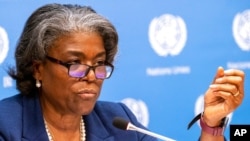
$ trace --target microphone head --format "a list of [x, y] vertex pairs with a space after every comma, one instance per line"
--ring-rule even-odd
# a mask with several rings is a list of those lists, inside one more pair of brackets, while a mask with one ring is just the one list
[[113, 125], [118, 128], [123, 130], [127, 130], [128, 128], [128, 126], [129, 122], [124, 119], [120, 117], [115, 117], [113, 120]]

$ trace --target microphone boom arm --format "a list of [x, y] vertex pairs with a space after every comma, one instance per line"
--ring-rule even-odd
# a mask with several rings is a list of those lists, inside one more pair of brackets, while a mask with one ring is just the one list
[[153, 137], [155, 137], [164, 141], [176, 141], [170, 138], [165, 137], [161, 135], [154, 133], [144, 129], [137, 127], [130, 123], [128, 123], [127, 130], [132, 130], [136, 131], [149, 135]]

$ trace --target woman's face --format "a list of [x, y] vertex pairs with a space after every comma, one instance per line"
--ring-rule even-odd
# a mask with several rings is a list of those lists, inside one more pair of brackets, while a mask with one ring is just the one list
[[[101, 89], [103, 80], [96, 78], [93, 70], [90, 70], [86, 77], [80, 78], [73, 78], [68, 75], [68, 69], [64, 66], [46, 59], [46, 62], [39, 67], [40, 79], [42, 84], [41, 89], [41, 100], [42, 106], [47, 108], [52, 109], [63, 114], [67, 114], [84, 115], [89, 114], [92, 110], [100, 94]], [[64, 36], [56, 40], [48, 52], [48, 56], [55, 58], [61, 61], [66, 63], [79, 64], [85, 64], [90, 66], [94, 66], [99, 65], [105, 62], [106, 58], [106, 54], [103, 42], [101, 36], [95, 33], [73, 33], [68, 36]]]

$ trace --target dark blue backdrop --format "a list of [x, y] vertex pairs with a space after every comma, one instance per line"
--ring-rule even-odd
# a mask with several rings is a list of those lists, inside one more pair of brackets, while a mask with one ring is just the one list
[[[52, 2], [84, 4], [92, 6], [96, 11], [105, 16], [113, 22], [117, 29], [120, 36], [119, 47], [119, 52], [116, 58], [115, 65], [115, 72], [111, 78], [105, 82], [100, 100], [117, 101], [121, 101], [127, 104], [134, 112], [142, 123], [153, 131], [180, 141], [192, 141], [198, 138], [200, 131], [198, 123], [187, 132], [187, 124], [194, 116], [198, 112], [202, 110], [202, 96], [212, 80], [218, 66], [224, 67], [225, 69], [236, 68], [243, 70], [246, 74], [245, 85], [245, 98], [242, 104], [235, 112], [230, 115], [230, 124], [250, 124], [250, 112], [249, 108], [250, 104], [250, 81], [249, 77], [250, 71], [250, 0], [240, 0], [236, 1], [230, 0], [207, 0], [200, 2], [193, 0], [186, 1], [182, 0], [174, 0], [134, 1], [130, 0], [122, 1], [111, 0], [105, 1], [91, 0], [87, 1], [81, 0], [56, 0], [52, 1], [46, 0], [41, 1], [23, 0], [0, 0], [0, 99], [16, 94], [15, 82], [9, 78], [6, 72], [6, 68], [10, 65], [14, 65], [14, 49], [25, 22], [30, 14], [37, 8], [44, 4]], [[226, 137], [229, 138], [229, 127], [226, 131]]]

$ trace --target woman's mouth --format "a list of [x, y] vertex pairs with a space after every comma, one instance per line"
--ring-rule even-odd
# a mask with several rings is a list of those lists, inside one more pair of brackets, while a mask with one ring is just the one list
[[95, 91], [91, 90], [82, 90], [78, 92], [78, 94], [81, 98], [86, 99], [92, 99], [96, 97], [97, 93]]

